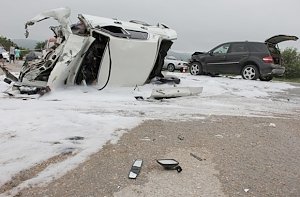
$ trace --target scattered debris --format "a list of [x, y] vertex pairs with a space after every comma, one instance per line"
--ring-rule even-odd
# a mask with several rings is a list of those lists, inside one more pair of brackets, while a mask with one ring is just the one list
[[73, 154], [73, 153], [76, 149], [72, 147], [66, 147], [68, 148], [64, 148], [61, 152], [62, 155], [68, 155]]
[[5, 83], [10, 84], [11, 84], [12, 81], [10, 79], [6, 78], [4, 80]]
[[191, 156], [200, 161], [206, 160], [207, 159], [203, 159], [192, 153], [190, 153]]
[[170, 87], [168, 88], [159, 88], [153, 89], [151, 94], [150, 98], [156, 99], [173, 98], [188, 96], [193, 96], [197, 95], [201, 93], [203, 89], [203, 87]]
[[4, 81], [9, 84], [13, 81], [18, 81], [18, 78], [16, 77], [7, 70], [7, 68], [4, 68], [6, 67], [0, 65], [0, 67], [6, 76], [6, 77]]
[[139, 115], [144, 116], [145, 114], [145, 112], [139, 112]]
[[70, 137], [66, 139], [69, 140], [74, 140], [75, 141], [80, 140], [84, 140], [84, 137], [78, 136], [73, 136], [75, 137]]
[[45, 100], [48, 101], [63, 101], [59, 99], [47, 99], [49, 100]]
[[141, 96], [135, 96], [135, 99], [139, 101], [143, 100], [145, 99]]
[[138, 160], [135, 160], [130, 170], [129, 174], [129, 178], [132, 179], [136, 179], [136, 178], [140, 172], [142, 165], [143, 161], [140, 159], [136, 159]]
[[169, 170], [177, 170], [178, 174], [179, 173], [183, 170], [182, 169], [179, 165], [179, 162], [174, 159], [160, 159], [156, 160], [158, 163], [164, 167], [164, 169]]
[[183, 136], [180, 134], [176, 137], [180, 140], [184, 140], [184, 136]]
[[155, 84], [166, 84], [164, 83], [173, 84], [178, 84], [180, 83], [180, 79], [178, 77], [172, 76], [167, 76], [165, 77], [158, 77], [154, 78], [151, 82]]
[[49, 86], [44, 87], [46, 88], [41, 88], [38, 93], [41, 97], [42, 96], [47, 93], [51, 91], [51, 90]]
[[163, 135], [159, 135], [159, 138], [167, 138], [167, 137]]
[[146, 137], [139, 140], [143, 141], [150, 141], [152, 140], [148, 137]]
[[215, 134], [215, 137], [220, 138], [220, 139], [225, 137], [222, 136], [224, 135], [217, 134], [216, 136]]

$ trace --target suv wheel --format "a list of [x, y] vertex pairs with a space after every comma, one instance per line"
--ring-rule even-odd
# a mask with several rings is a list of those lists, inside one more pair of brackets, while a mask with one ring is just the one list
[[173, 72], [175, 69], [175, 68], [174, 64], [168, 64], [167, 69], [169, 72]]
[[259, 74], [258, 71], [257, 67], [253, 65], [247, 65], [243, 68], [242, 73], [242, 77], [247, 80], [255, 80], [257, 79]]
[[190, 68], [190, 73], [193, 75], [198, 75], [203, 74], [203, 72], [201, 64], [197, 62], [192, 62]]
[[269, 75], [267, 76], [263, 76], [265, 77], [260, 76], [259, 79], [262, 81], [269, 81], [273, 79], [273, 76]]

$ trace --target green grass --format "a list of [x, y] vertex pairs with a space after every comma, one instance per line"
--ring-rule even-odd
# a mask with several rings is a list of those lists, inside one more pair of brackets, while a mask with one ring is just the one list
[[292, 82], [296, 83], [300, 83], [300, 78], [287, 78], [281, 77], [279, 78], [275, 78], [272, 80], [277, 81]]

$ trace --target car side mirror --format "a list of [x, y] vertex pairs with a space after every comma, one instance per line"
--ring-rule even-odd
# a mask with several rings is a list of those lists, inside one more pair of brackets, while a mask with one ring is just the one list
[[163, 169], [170, 170], [177, 170], [178, 174], [179, 173], [183, 170], [182, 169], [179, 165], [179, 162], [174, 159], [158, 159], [157, 162], [165, 168]]
[[208, 52], [210, 56], [213, 56], [213, 52], [211, 51]]

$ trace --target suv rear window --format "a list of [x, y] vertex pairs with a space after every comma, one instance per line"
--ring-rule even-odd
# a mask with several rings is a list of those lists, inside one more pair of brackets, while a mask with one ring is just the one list
[[248, 52], [248, 50], [245, 44], [243, 43], [232, 43], [230, 49], [229, 48], [229, 53], [235, 53]]
[[267, 53], [269, 53], [268, 49], [265, 43], [248, 43], [249, 49], [251, 52]]

